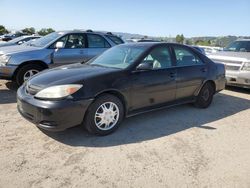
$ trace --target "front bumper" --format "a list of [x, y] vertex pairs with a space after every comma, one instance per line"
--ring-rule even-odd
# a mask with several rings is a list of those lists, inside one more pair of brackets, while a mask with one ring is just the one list
[[226, 81], [227, 79], [226, 85], [230, 85], [240, 87], [246, 88], [250, 88], [250, 72], [248, 71], [242, 71], [238, 72], [234, 71], [226, 71]]
[[81, 124], [84, 118], [85, 113], [88, 107], [91, 103], [93, 99], [88, 99], [77, 101], [72, 100], [68, 99], [57, 101], [46, 101], [35, 99], [34, 96], [27, 94], [25, 90], [24, 85], [18, 89], [17, 96], [17, 106], [18, 110], [23, 117], [33, 123], [37, 125], [39, 128], [50, 131], [61, 131], [74, 126]]
[[6, 80], [12, 79], [13, 76], [15, 71], [17, 68], [17, 66], [9, 65], [0, 64], [0, 79], [8, 79]]

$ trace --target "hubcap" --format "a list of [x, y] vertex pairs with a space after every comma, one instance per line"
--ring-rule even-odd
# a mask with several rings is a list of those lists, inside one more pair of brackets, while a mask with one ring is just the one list
[[111, 102], [106, 102], [99, 106], [95, 114], [95, 125], [101, 130], [109, 130], [113, 128], [116, 124], [119, 118], [119, 109], [117, 105], [115, 103]]
[[206, 102], [209, 98], [209, 91], [210, 90], [206, 89], [203, 91], [202, 97]]
[[23, 78], [24, 82], [25, 82], [34, 75], [38, 73], [39, 71], [34, 69], [30, 69], [32, 70], [29, 70], [25, 73]]

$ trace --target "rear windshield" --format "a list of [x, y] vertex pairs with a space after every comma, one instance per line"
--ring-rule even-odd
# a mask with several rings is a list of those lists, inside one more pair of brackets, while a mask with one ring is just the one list
[[106, 35], [106, 37], [110, 39], [110, 40], [116, 44], [120, 44], [124, 43], [123, 40], [116, 36]]

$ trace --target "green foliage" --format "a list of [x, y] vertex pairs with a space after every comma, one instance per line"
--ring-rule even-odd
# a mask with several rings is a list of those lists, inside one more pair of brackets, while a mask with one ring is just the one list
[[185, 42], [187, 46], [188, 45], [193, 45], [193, 44], [192, 40], [188, 39], [187, 38]]
[[182, 44], [184, 43], [185, 38], [183, 34], [179, 35], [179, 33], [176, 37], [176, 42]]
[[29, 35], [35, 34], [35, 30], [34, 27], [29, 27], [31, 28], [26, 28], [22, 30], [23, 33]]
[[42, 28], [41, 30], [37, 32], [39, 35], [44, 36], [50, 33], [54, 32], [56, 31], [51, 28]]
[[207, 46], [211, 46], [211, 41], [209, 40], [197, 40], [196, 42], [195, 40], [195, 45]]
[[6, 34], [10, 32], [2, 25], [0, 25], [0, 35]]

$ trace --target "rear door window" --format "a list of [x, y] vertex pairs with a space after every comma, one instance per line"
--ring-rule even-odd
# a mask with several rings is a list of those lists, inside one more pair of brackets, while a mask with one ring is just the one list
[[101, 36], [96, 34], [87, 34], [88, 47], [91, 48], [107, 48], [111, 47], [109, 43]]
[[204, 63], [190, 50], [189, 50], [186, 48], [179, 46], [175, 46], [173, 47], [176, 58], [176, 66], [185, 66], [200, 65]]
[[116, 44], [120, 44], [124, 43], [123, 40], [116, 36], [106, 35], [106, 38], [107, 36], [110, 40]]

